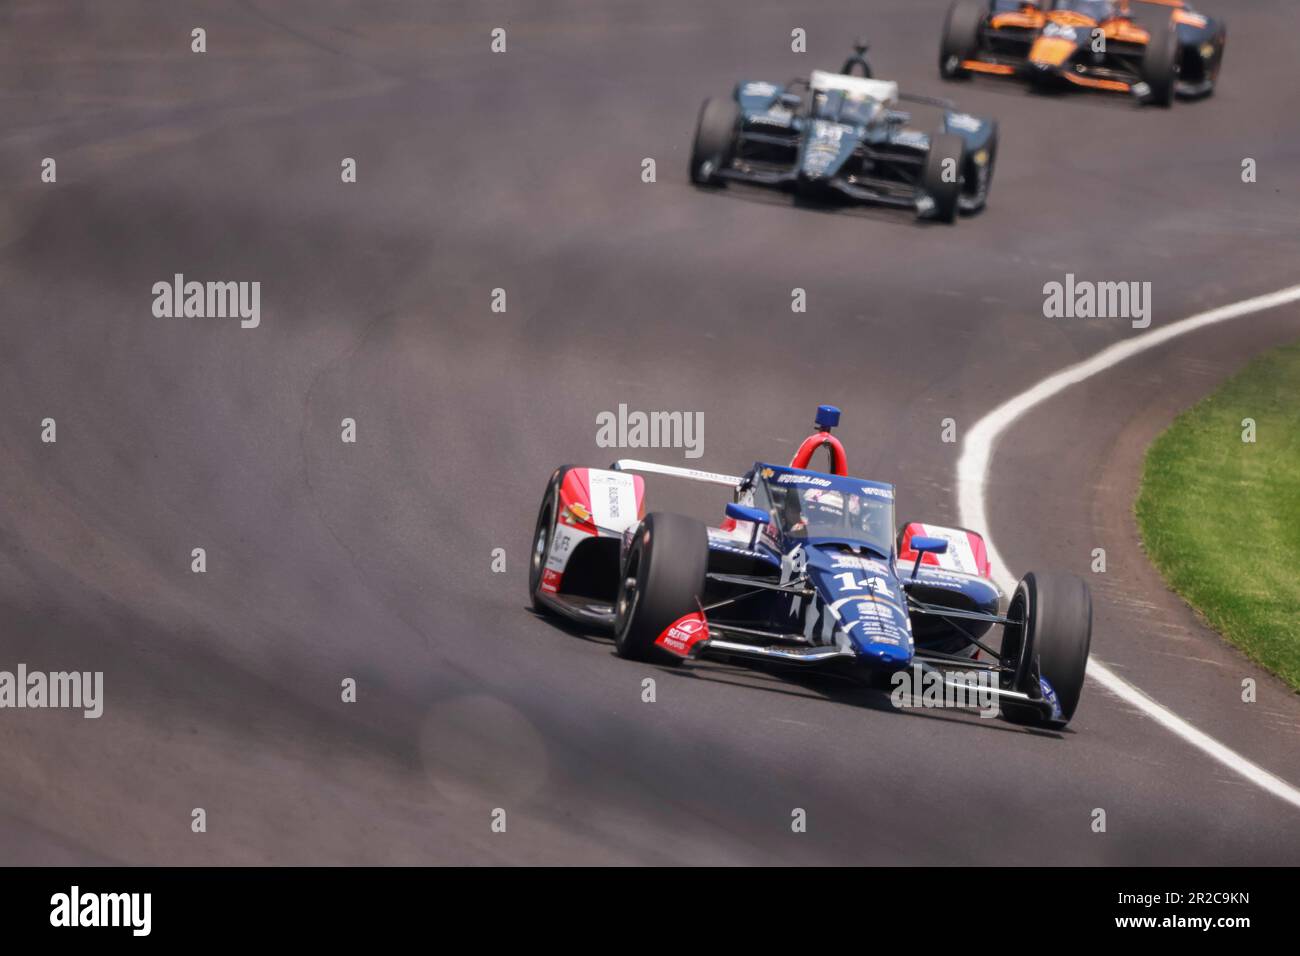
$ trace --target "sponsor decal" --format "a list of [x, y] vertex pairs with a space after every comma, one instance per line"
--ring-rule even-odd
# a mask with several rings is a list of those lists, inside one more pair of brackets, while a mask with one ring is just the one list
[[588, 476], [590, 511], [590, 519], [601, 532], [620, 532], [638, 521], [638, 509], [635, 478], [622, 472], [594, 469], [589, 469]]
[[764, 113], [755, 114], [750, 117], [750, 123], [784, 127], [788, 127], [794, 114], [788, 109], [775, 105]]
[[[909, 641], [908, 633], [898, 622], [899, 617], [906, 621], [906, 616], [898, 606], [890, 602], [887, 595], [854, 596], [840, 598], [830, 606], [844, 631], [851, 632], [856, 627], [862, 638], [872, 643], [882, 643], [897, 646], [907, 646]], [[848, 605], [858, 606], [859, 619], [846, 622], [840, 610]]]
[[901, 146], [923, 150], [930, 147], [930, 137], [923, 132], [912, 130], [901, 130], [893, 136], [893, 142]]
[[576, 545], [583, 540], [593, 536], [588, 532], [576, 529], [564, 524], [558, 524], [555, 529], [546, 562], [546, 567], [554, 571], [562, 572], [571, 556]]
[[685, 659], [700, 645], [710, 640], [707, 623], [702, 613], [693, 612], [680, 618], [668, 627], [655, 641], [656, 646]]
[[709, 545], [714, 550], [720, 550], [741, 555], [752, 556], [758, 555], [760, 553], [728, 542], [717, 537], [711, 535]]
[[1053, 688], [1044, 678], [1040, 677], [1040, 688], [1043, 698], [1051, 705], [1053, 718], [1057, 720], [1062, 718], [1063, 714]]
[[834, 569], [842, 568], [875, 572], [879, 574], [889, 574], [889, 569], [887, 564], [876, 559], [851, 555], [837, 554], [832, 556]]
[[916, 560], [917, 552], [911, 548], [910, 542], [913, 535], [940, 537], [947, 541], [949, 546], [945, 554], [926, 553], [922, 558], [922, 568], [934, 568], [953, 573], [985, 578], [988, 572], [986, 551], [981, 537], [973, 532], [912, 522], [905, 530], [898, 557], [900, 562], [910, 564]]
[[787, 474], [783, 474], [777, 478], [777, 484], [807, 485], [811, 485], [819, 487], [830, 487], [833, 483], [828, 480], [809, 475]]
[[819, 140], [824, 141], [827, 145], [837, 148], [846, 131], [846, 127], [840, 124], [822, 120], [815, 120], [813, 127], [813, 134]]
[[949, 126], [961, 130], [968, 132], [976, 132], [981, 128], [983, 124], [982, 120], [969, 114], [963, 113], [951, 113], [948, 117]]
[[918, 574], [918, 579], [923, 581], [927, 585], [960, 590], [966, 585], [970, 577], [976, 577], [976, 575], [968, 575], [964, 577], [954, 572], [946, 572], [923, 564]]
[[[892, 620], [876, 615], [862, 617], [858, 620], [845, 625], [846, 630], [858, 625], [863, 635], [871, 635], [873, 639], [890, 638], [888, 642], [897, 644], [903, 632]], [[859, 603], [864, 603], [869, 599], [852, 599]], [[841, 606], [841, 602], [837, 602], [837, 609]]]
[[862, 485], [861, 490], [863, 494], [888, 500], [893, 500], [894, 494], [893, 489], [871, 487]]

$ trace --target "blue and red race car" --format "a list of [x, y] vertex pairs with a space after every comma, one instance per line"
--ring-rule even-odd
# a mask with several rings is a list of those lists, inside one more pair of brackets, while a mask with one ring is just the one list
[[[544, 494], [535, 530], [529, 585], [534, 608], [613, 632], [617, 653], [632, 659], [679, 662], [702, 654], [832, 668], [867, 679], [917, 670], [950, 686], [981, 673], [1004, 718], [1019, 723], [1063, 728], [1073, 716], [1081, 694], [1091, 635], [1091, 597], [1086, 583], [1071, 574], [1026, 573], [1002, 612], [1002, 594], [992, 580], [983, 537], [973, 531], [908, 521], [896, 535], [893, 485], [849, 476], [844, 447], [830, 432], [839, 422], [838, 408], [820, 406], [815, 428], [788, 466], [758, 462], [742, 477], [632, 460], [617, 461], [608, 469], [565, 466], [554, 471]], [[645, 481], [639, 473], [654, 473], [727, 486], [733, 495], [717, 528], [681, 514], [645, 511]], [[1003, 632], [996, 650], [984, 638], [996, 624]], [[814, 455], [827, 455], [827, 471], [810, 469]]]

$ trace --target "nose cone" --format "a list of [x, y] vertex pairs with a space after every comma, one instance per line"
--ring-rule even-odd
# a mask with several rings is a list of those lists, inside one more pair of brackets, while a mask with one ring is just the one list
[[871, 643], [858, 647], [859, 658], [877, 666], [891, 668], [909, 665], [912, 659], [912, 652], [910, 638], [905, 646], [876, 643]]
[[1069, 39], [1045, 37], [1040, 37], [1034, 42], [1029, 55], [1029, 59], [1032, 64], [1040, 68], [1057, 67], [1064, 65], [1074, 52], [1077, 47], [1077, 43]]
[[857, 138], [850, 126], [823, 120], [815, 120], [807, 131], [799, 167], [801, 179], [811, 182], [823, 181], [836, 175], [856, 148]]
[[887, 562], [879, 559], [831, 553], [810, 570], [823, 599], [836, 619], [838, 629], [844, 633], [860, 658], [876, 665], [891, 667], [909, 663], [913, 653], [913, 643], [906, 605]]

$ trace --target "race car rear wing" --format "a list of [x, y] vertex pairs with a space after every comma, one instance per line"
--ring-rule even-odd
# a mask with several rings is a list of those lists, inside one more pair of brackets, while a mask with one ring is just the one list
[[742, 478], [728, 475], [687, 468], [628, 459], [614, 461], [610, 470], [660, 474], [702, 482], [723, 485], [734, 489], [740, 485]]

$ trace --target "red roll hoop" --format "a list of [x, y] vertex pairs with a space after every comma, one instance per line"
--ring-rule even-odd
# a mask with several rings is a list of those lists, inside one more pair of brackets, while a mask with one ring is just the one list
[[791, 461], [790, 467], [795, 468], [806, 469], [814, 454], [824, 445], [829, 445], [832, 459], [831, 473], [842, 476], [848, 476], [848, 471], [846, 453], [841, 442], [827, 431], [818, 431], [805, 439]]

